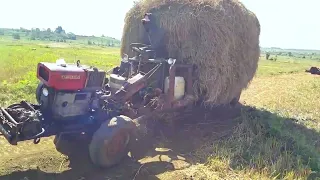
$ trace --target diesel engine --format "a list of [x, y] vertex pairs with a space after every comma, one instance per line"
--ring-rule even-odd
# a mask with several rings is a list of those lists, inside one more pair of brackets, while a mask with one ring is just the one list
[[106, 73], [105, 71], [90, 67], [80, 65], [80, 61], [76, 64], [66, 64], [63, 60], [59, 60], [55, 63], [39, 63], [37, 69], [37, 77], [40, 81], [36, 92], [37, 100], [40, 105], [41, 110], [52, 117], [53, 119], [64, 120], [72, 117], [86, 115], [90, 109], [94, 109], [94, 106], [98, 103], [97, 92], [103, 88], [105, 83]]

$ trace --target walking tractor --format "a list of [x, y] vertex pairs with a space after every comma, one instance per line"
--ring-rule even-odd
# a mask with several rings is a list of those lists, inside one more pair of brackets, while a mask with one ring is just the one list
[[42, 137], [55, 136], [55, 143], [58, 147], [59, 138], [70, 135], [85, 134], [90, 137], [89, 152], [92, 163], [101, 167], [108, 167], [117, 163], [130, 151], [130, 142], [135, 140], [134, 135], [137, 127], [135, 122], [143, 119], [147, 119], [155, 113], [163, 112], [177, 108], [185, 107], [193, 101], [192, 88], [193, 66], [177, 64], [175, 59], [158, 57], [152, 45], [133, 43], [130, 48], [135, 52], [135, 56], [123, 58], [120, 66], [113, 68], [109, 71], [104, 71], [91, 66], [82, 65], [79, 60], [74, 64], [68, 64], [59, 59], [56, 63], [40, 62], [37, 67], [37, 77], [40, 81], [36, 91], [36, 99], [38, 103], [34, 104], [24, 101], [0, 109], [0, 131], [10, 144], [15, 145], [22, 141], [32, 140], [37, 145]]

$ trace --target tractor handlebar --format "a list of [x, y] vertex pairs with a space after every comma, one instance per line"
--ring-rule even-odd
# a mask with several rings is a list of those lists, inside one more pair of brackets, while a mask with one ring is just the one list
[[130, 45], [130, 49], [131, 49], [136, 52], [140, 54], [141, 54], [145, 53], [148, 48], [151, 48], [151, 45], [147, 45], [142, 43], [131, 43]]
[[[157, 64], [166, 63], [168, 63], [170, 65], [175, 64], [175, 62], [176, 60], [171, 58], [167, 59], [161, 58], [156, 58], [158, 59], [153, 59], [141, 60], [142, 63], [143, 62], [149, 62]], [[135, 62], [141, 61], [140, 60], [140, 59], [133, 58], [129, 58], [128, 61]]]
[[139, 47], [137, 48], [144, 47], [151, 47], [151, 45], [147, 45], [142, 43], [131, 43], [130, 46], [130, 48], [135, 47]]
[[[154, 52], [154, 50], [152, 50], [151, 45], [147, 45], [142, 43], [132, 43], [131, 42], [130, 47], [133, 51], [139, 53], [137, 54], [142, 55], [146, 53]], [[139, 61], [141, 60], [146, 62], [161, 63], [168, 62], [166, 63], [170, 64], [170, 65], [175, 63], [175, 60], [171, 59], [157, 58], [150, 58], [144, 59], [146, 58], [140, 58], [142, 59], [136, 57], [132, 58], [128, 58], [129, 61]]]

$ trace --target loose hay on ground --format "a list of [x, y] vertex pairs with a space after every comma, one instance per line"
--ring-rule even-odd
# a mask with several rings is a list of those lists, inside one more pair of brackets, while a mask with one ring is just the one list
[[139, 42], [143, 42], [144, 30], [141, 21], [145, 13], [150, 12], [156, 17], [158, 25], [166, 31], [165, 39], [166, 45], [170, 57], [177, 58], [179, 63], [189, 63], [194, 64], [199, 68], [196, 72], [196, 80], [194, 84], [194, 92], [198, 99], [202, 96], [207, 104], [224, 104], [228, 103], [244, 89], [248, 86], [256, 71], [260, 53], [259, 43], [260, 25], [257, 17], [239, 2], [235, 0], [197, 0], [193, 1], [185, 0], [139, 0], [133, 7], [126, 16], [122, 39], [121, 54], [133, 55], [129, 47], [129, 43]]

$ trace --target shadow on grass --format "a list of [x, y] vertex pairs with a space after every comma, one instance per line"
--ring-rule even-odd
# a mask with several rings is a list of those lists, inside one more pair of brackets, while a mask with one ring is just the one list
[[[276, 114], [246, 106], [239, 105], [236, 109], [221, 107], [213, 109], [193, 108], [191, 112], [180, 113], [180, 120], [176, 122], [174, 132], [165, 126], [157, 125], [158, 137], [144, 136], [135, 146], [132, 153], [137, 161], [126, 158], [118, 165], [108, 169], [99, 169], [92, 166], [88, 157], [87, 146], [77, 142], [72, 146], [76, 149], [68, 155], [70, 169], [59, 173], [47, 173], [39, 169], [16, 172], [0, 177], [6, 180], [27, 179], [31, 180], [44, 179], [48, 180], [55, 179], [81, 180], [124, 179], [159, 179], [157, 175], [179, 169], [185, 169], [197, 163], [205, 163], [209, 171], [214, 171], [221, 178], [227, 178], [232, 173], [237, 176], [243, 172], [251, 172], [251, 175], [241, 176], [249, 178], [256, 174], [260, 177], [287, 179], [303, 178], [314, 179], [319, 176], [320, 164], [320, 139], [319, 132], [307, 128], [299, 124], [300, 120], [281, 117]], [[193, 179], [182, 173], [173, 175], [173, 179]]]
[[318, 131], [306, 128], [303, 124], [303, 120], [282, 117], [278, 115], [265, 110], [257, 109], [250, 107], [242, 107], [242, 116], [238, 118], [240, 122], [233, 131], [233, 135], [224, 139], [218, 141], [215, 145], [216, 148], [210, 147], [214, 151], [210, 151], [206, 156], [211, 156], [208, 161], [208, 166], [214, 169], [219, 167], [213, 163], [223, 159], [228, 163], [228, 167], [239, 173], [252, 173], [252, 177], [260, 177], [286, 179], [313, 179], [320, 178], [320, 135]]

